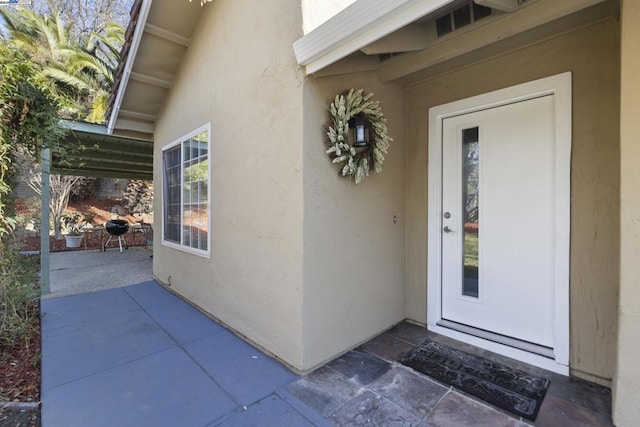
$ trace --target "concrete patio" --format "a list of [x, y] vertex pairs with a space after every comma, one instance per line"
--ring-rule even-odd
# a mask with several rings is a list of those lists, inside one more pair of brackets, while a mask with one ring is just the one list
[[146, 281], [152, 279], [152, 252], [142, 247], [132, 247], [121, 252], [116, 248], [110, 248], [103, 252], [98, 250], [63, 252], [50, 253], [50, 293], [46, 298], [89, 292], [99, 290], [109, 289]]
[[[56, 288], [60, 294], [67, 292], [78, 295], [43, 298], [42, 303], [42, 419], [44, 427], [101, 426], [206, 426], [228, 425], [261, 426], [354, 425], [396, 425], [447, 426], [472, 425], [510, 426], [610, 426], [610, 392], [606, 388], [541, 370], [431, 333], [418, 326], [402, 323], [305, 377], [299, 377], [151, 279], [132, 286], [117, 287], [115, 278], [108, 276], [108, 259], [119, 259], [117, 277], [130, 278], [138, 274], [145, 262], [150, 265], [149, 251], [142, 252], [137, 262], [135, 252], [112, 253], [84, 253], [60, 254], [61, 277], [79, 269], [85, 279], [72, 286]], [[552, 380], [535, 424], [530, 423], [411, 370], [396, 361], [427, 337]], [[98, 291], [103, 286], [112, 288]]]

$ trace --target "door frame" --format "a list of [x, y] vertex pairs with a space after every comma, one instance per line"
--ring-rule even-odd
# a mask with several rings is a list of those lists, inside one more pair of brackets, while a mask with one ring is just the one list
[[[572, 113], [571, 102], [571, 71], [430, 108], [429, 113], [428, 170], [428, 193], [427, 326], [429, 330], [531, 364], [566, 375], [569, 371], [569, 266], [570, 236], [570, 194]], [[554, 306], [554, 338], [553, 359], [493, 341], [488, 337], [484, 338], [447, 327], [442, 323], [441, 296], [442, 268], [442, 163], [443, 119], [553, 94], [555, 127], [555, 203]]]

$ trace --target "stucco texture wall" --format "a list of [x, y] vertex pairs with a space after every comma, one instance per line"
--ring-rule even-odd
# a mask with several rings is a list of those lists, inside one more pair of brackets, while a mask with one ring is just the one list
[[[298, 4], [289, 0], [262, 2], [247, 0], [217, 0], [205, 5], [181, 69], [173, 84], [166, 106], [158, 119], [155, 134], [155, 183], [162, 183], [161, 147], [206, 123], [211, 122], [210, 160], [211, 164], [211, 255], [209, 260], [158, 244], [154, 248], [153, 272], [157, 278], [238, 332], [295, 368], [302, 369], [302, 222], [303, 218], [302, 153], [303, 127], [302, 122], [303, 78], [291, 48], [293, 41], [302, 36], [301, 12]], [[158, 187], [155, 206], [156, 215], [155, 230], [161, 231], [162, 194]]]
[[615, 360], [619, 261], [619, 221], [617, 213], [619, 208], [619, 70], [618, 63], [619, 41], [619, 26], [616, 20], [608, 20], [564, 34], [528, 47], [502, 55], [414, 85], [409, 88], [409, 134], [407, 150], [407, 232], [406, 311], [409, 318], [426, 323], [427, 197], [428, 108], [435, 106], [567, 71], [573, 71], [573, 124], [571, 187], [570, 329], [570, 366], [574, 374], [605, 383], [612, 377]]
[[614, 396], [613, 421], [618, 426], [636, 426], [640, 417], [640, 327], [640, 233], [640, 169], [637, 164], [640, 157], [640, 145], [637, 140], [640, 133], [640, 120], [638, 119], [640, 94], [640, 57], [637, 52], [640, 41], [640, 2], [624, 0], [622, 4], [621, 43], [621, 114], [620, 122], [621, 140], [621, 266], [619, 317], [619, 339], [617, 367], [613, 390]]
[[[404, 209], [406, 102], [406, 90], [398, 83], [383, 85], [379, 84], [374, 73], [360, 73], [333, 77], [309, 78], [305, 90], [304, 193], [304, 332], [305, 366], [311, 368], [364, 341], [404, 319]], [[390, 135], [394, 138], [380, 174], [372, 173], [357, 185], [352, 179], [339, 176], [337, 166], [332, 164], [326, 152], [325, 129], [329, 121], [328, 107], [337, 94], [352, 88], [373, 92], [385, 115]]]

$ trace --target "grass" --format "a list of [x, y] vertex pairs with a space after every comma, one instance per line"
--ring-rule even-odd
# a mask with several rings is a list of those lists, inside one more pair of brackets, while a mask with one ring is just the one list
[[478, 234], [476, 234], [465, 232], [464, 239], [464, 265], [478, 267], [479, 265], [479, 257], [478, 253], [479, 245], [479, 241]]

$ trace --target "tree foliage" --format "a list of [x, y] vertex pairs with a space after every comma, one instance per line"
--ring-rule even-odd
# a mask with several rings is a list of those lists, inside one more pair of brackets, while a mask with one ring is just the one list
[[[49, 179], [50, 192], [49, 207], [54, 227], [55, 238], [60, 239], [62, 236], [62, 219], [72, 194], [76, 188], [85, 178], [77, 176], [71, 176], [50, 174]], [[20, 160], [20, 165], [19, 169], [21, 173], [25, 178], [28, 185], [37, 195], [42, 195], [42, 174], [40, 164], [30, 159], [26, 153], [17, 153]]]
[[99, 31], [92, 31], [82, 37], [73, 35], [76, 20], [71, 17], [64, 18], [56, 11], [49, 15], [42, 14], [27, 8], [0, 8], [0, 15], [5, 21], [9, 36], [7, 41], [42, 67], [43, 75], [53, 80], [59, 97], [67, 100], [60, 115], [73, 119], [80, 119], [98, 123], [104, 121], [107, 106], [108, 94], [114, 81], [114, 74], [119, 62], [119, 52], [124, 41], [125, 27], [114, 22], [106, 22], [101, 25]]
[[[106, 95], [113, 81], [113, 72], [119, 60], [118, 54], [124, 35], [124, 27], [108, 24], [111, 13], [119, 7], [129, 8], [131, 0], [122, 1], [116, 0], [47, 0], [45, 13], [38, 13], [22, 8], [6, 7], [0, 8], [0, 19], [3, 18], [4, 26], [0, 26], [0, 351], [22, 339], [28, 344], [33, 319], [38, 319], [36, 263], [25, 265], [24, 261], [37, 259], [19, 256], [17, 243], [13, 231], [16, 222], [11, 195], [17, 169], [17, 156], [21, 154], [34, 157], [37, 161], [42, 148], [51, 148], [52, 154], [64, 158], [64, 151], [60, 143], [65, 132], [59, 125], [59, 117], [78, 118], [89, 118], [96, 122], [104, 121]], [[53, 176], [51, 184], [54, 192], [58, 184], [59, 201], [69, 197], [69, 183], [76, 178]], [[127, 16], [120, 22], [126, 26]]]
[[38, 2], [34, 6], [36, 11], [44, 15], [58, 15], [66, 22], [73, 22], [74, 24], [70, 30], [70, 39], [73, 43], [80, 44], [88, 39], [92, 33], [102, 34], [106, 29], [110, 22], [114, 22], [124, 27], [128, 24], [130, 11], [133, 4], [133, 0], [47, 0]]
[[96, 178], [90, 177], [80, 177], [80, 178], [71, 190], [69, 200], [72, 202], [77, 202], [87, 200], [95, 196]]
[[14, 225], [11, 213], [5, 211], [11, 190], [11, 177], [15, 172], [15, 162], [16, 148], [21, 147], [31, 155], [37, 158], [41, 148], [46, 147], [58, 153], [63, 151], [59, 143], [64, 132], [58, 125], [59, 99], [52, 88], [50, 80], [43, 76], [41, 68], [22, 53], [10, 45], [2, 44], [0, 48], [0, 237], [11, 231]]
[[153, 197], [154, 195], [152, 182], [143, 180], [129, 180], [126, 189], [123, 191], [122, 198], [124, 206], [130, 213], [151, 213], [153, 210]]

